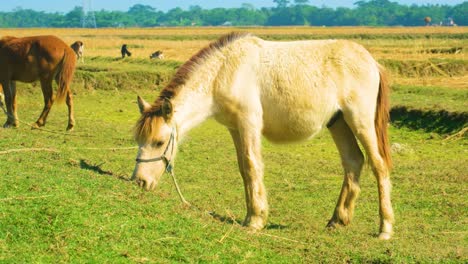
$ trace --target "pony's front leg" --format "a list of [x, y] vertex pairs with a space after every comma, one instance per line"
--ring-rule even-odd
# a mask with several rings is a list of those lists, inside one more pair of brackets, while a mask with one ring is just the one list
[[2, 82], [3, 90], [5, 98], [6, 109], [7, 113], [7, 120], [4, 125], [3, 127], [5, 128], [14, 127], [18, 127], [19, 122], [18, 119], [16, 109], [16, 83], [12, 81], [5, 81], [7, 82]]
[[263, 180], [263, 165], [261, 155], [261, 138], [260, 133], [247, 133], [236, 130], [230, 130], [236, 149], [239, 168], [244, 184], [247, 212], [247, 213], [244, 223], [245, 226], [258, 230], [263, 228], [266, 223], [268, 215], [268, 205], [266, 192]]

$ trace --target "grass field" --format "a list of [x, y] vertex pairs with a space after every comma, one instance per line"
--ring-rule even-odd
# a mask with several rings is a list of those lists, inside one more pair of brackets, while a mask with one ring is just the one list
[[[394, 206], [396, 221], [394, 239], [384, 242], [377, 239], [379, 221], [376, 182], [368, 167], [361, 177], [362, 192], [358, 201], [354, 220], [349, 227], [329, 230], [324, 227], [332, 213], [342, 182], [341, 167], [337, 151], [329, 134], [326, 130], [311, 141], [292, 145], [274, 145], [264, 140], [265, 181], [271, 209], [268, 227], [260, 232], [253, 233], [239, 225], [245, 213], [242, 181], [237, 169], [234, 147], [226, 130], [211, 119], [192, 131], [180, 146], [175, 171], [185, 197], [200, 209], [185, 208], [180, 202], [169, 176], [165, 174], [156, 191], [142, 191], [130, 180], [136, 152], [131, 130], [138, 117], [137, 93], [151, 101], [185, 59], [218, 35], [233, 30], [224, 28], [170, 29], [120, 29], [90, 30], [18, 29], [0, 30], [0, 35], [57, 34], [70, 43], [77, 39], [84, 39], [86, 47], [85, 64], [79, 64], [72, 90], [75, 94], [77, 124], [74, 133], [65, 134], [67, 113], [64, 105], [55, 105], [48, 119], [47, 131], [32, 130], [24, 123], [17, 129], [0, 129], [0, 169], [3, 181], [0, 187], [0, 263], [174, 263], [178, 262], [261, 263], [466, 263], [468, 259], [468, 206], [466, 197], [468, 174], [467, 137], [459, 132], [468, 125], [467, 28], [446, 28], [258, 28], [243, 29], [271, 39], [296, 39], [304, 35], [347, 36], [366, 46], [392, 74], [392, 122], [390, 133], [395, 168], [392, 173]], [[28, 124], [36, 120], [43, 106], [39, 87], [30, 84], [19, 84], [19, 118]], [[134, 57], [118, 60], [120, 45], [125, 42], [134, 48]], [[146, 57], [155, 49], [165, 50], [167, 61], [151, 61]], [[460, 54], [427, 53], [431, 49], [445, 49], [460, 46], [464, 48]], [[400, 38], [406, 36], [429, 35], [425, 37]]]

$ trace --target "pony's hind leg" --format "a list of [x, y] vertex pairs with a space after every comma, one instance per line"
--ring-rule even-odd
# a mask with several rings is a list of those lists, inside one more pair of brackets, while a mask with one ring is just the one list
[[261, 143], [260, 140], [261, 139], [260, 135], [253, 135], [249, 133], [246, 134], [239, 131], [230, 129], [230, 132], [236, 148], [239, 169], [243, 179], [244, 184], [247, 212], [244, 222], [245, 226], [258, 230], [263, 228], [266, 223], [268, 215], [268, 205], [266, 192], [263, 180], [263, 165], [260, 152]]
[[339, 197], [332, 217], [328, 223], [327, 227], [334, 227], [337, 225], [348, 225], [353, 217], [355, 202], [360, 192], [359, 181], [360, 174], [364, 163], [364, 158], [353, 133], [342, 117], [341, 116], [329, 129], [335, 143], [338, 148], [344, 170], [344, 180], [342, 186], [341, 192]]
[[385, 240], [390, 239], [393, 232], [394, 215], [390, 197], [391, 185], [389, 173], [390, 169], [384, 158], [379, 151], [379, 142], [377, 136], [373, 118], [367, 117], [363, 113], [358, 120], [350, 118], [346, 120], [356, 136], [363, 146], [367, 154], [373, 173], [377, 180], [379, 199], [380, 229], [380, 233], [379, 238]]
[[43, 95], [44, 103], [44, 107], [42, 112], [37, 121], [31, 126], [34, 128], [38, 128], [44, 126], [46, 122], [47, 117], [53, 104], [54, 100], [53, 96], [52, 81], [51, 79], [41, 79], [41, 87]]

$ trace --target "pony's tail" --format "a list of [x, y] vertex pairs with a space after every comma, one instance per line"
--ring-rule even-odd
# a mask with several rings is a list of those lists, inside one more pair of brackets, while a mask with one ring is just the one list
[[377, 100], [376, 112], [375, 119], [375, 128], [378, 144], [379, 153], [386, 164], [389, 171], [392, 167], [392, 163], [390, 147], [387, 130], [389, 119], [390, 102], [389, 98], [390, 90], [387, 73], [386, 73], [384, 68], [380, 65], [378, 65], [379, 71], [380, 80], [379, 89]]
[[65, 49], [65, 53], [60, 66], [57, 78], [58, 87], [57, 91], [56, 100], [59, 103], [64, 101], [70, 89], [70, 84], [72, 80], [74, 74], [76, 62], [76, 55], [71, 48], [67, 46]]

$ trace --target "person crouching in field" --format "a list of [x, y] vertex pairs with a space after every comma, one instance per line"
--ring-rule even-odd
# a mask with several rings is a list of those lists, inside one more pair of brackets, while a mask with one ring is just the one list
[[123, 44], [121, 48], [121, 52], [122, 58], [125, 58], [125, 56], [129, 56], [129, 57], [131, 56], [131, 52], [129, 52], [128, 48], [127, 50], [127, 45], [125, 44]]

